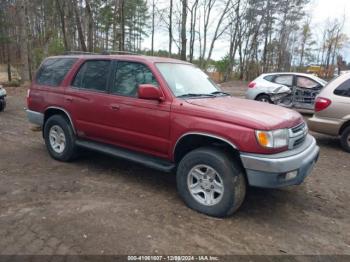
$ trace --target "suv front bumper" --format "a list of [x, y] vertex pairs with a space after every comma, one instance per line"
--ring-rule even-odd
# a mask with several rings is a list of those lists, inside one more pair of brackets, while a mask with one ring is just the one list
[[252, 186], [268, 188], [277, 188], [287, 186], [300, 184], [304, 181], [305, 177], [309, 175], [318, 159], [319, 155], [319, 148], [316, 144], [315, 138], [308, 134], [303, 144], [298, 148], [277, 154], [267, 155], [245, 153], [241, 153], [241, 159], [246, 172], [249, 184]]

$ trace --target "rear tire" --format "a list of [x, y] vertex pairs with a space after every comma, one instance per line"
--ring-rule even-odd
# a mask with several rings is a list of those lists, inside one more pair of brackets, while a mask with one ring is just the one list
[[273, 103], [269, 95], [263, 94], [259, 95], [258, 95], [255, 100], [258, 101], [266, 103], [270, 103], [271, 104]]
[[205, 214], [216, 217], [225, 217], [234, 213], [241, 205], [244, 199], [246, 191], [246, 183], [243, 171], [240, 165], [228, 154], [218, 148], [210, 147], [204, 147], [192, 151], [185, 156], [181, 161], [178, 167], [176, 176], [178, 192], [188, 207]]
[[45, 122], [44, 129], [44, 138], [46, 146], [51, 157], [57, 160], [67, 162], [72, 160], [76, 157], [77, 147], [75, 144], [75, 136], [72, 128], [68, 120], [64, 116], [60, 115], [53, 115]]
[[342, 147], [345, 151], [350, 153], [350, 126], [349, 126], [342, 132], [340, 140], [341, 141], [341, 145]]

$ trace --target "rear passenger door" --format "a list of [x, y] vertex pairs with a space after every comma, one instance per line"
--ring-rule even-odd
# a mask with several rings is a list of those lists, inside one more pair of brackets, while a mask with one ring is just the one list
[[72, 117], [78, 136], [100, 141], [108, 141], [110, 134], [108, 127], [110, 121], [109, 116], [110, 114], [108, 88], [112, 62], [111, 60], [94, 60], [86, 60], [80, 67], [76, 73], [70, 85], [66, 90], [65, 97], [65, 105]]

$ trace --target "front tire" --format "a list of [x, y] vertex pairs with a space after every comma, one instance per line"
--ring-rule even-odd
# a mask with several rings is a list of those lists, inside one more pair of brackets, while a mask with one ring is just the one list
[[346, 129], [342, 132], [340, 140], [341, 141], [341, 145], [342, 147], [345, 151], [350, 153], [350, 126], [346, 128], [344, 128]]
[[185, 156], [181, 161], [177, 170], [177, 186], [179, 194], [187, 205], [191, 208], [205, 214], [216, 217], [225, 217], [234, 213], [241, 205], [244, 199], [246, 191], [246, 181], [241, 167], [232, 156], [217, 148], [211, 147], [204, 147], [192, 151]]
[[67, 162], [75, 158], [77, 149], [75, 143], [75, 136], [72, 128], [69, 122], [64, 116], [60, 115], [53, 115], [45, 122], [44, 129], [44, 137], [46, 146], [51, 157], [57, 160]]

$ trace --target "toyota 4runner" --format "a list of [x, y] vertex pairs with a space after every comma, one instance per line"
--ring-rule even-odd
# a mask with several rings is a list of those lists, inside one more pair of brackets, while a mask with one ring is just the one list
[[223, 217], [234, 213], [241, 205], [245, 197], [247, 185], [268, 188], [274, 188], [300, 184], [311, 171], [318, 158], [319, 150], [314, 138], [308, 134], [308, 128], [300, 114], [288, 109], [264, 103], [235, 98], [224, 92], [209, 79], [207, 75], [190, 63], [173, 59], [132, 55], [67, 55], [47, 58], [40, 67], [27, 95], [27, 114], [29, 121], [42, 127], [44, 140], [49, 153], [55, 159], [61, 161], [69, 161], [76, 157], [78, 148], [90, 149], [128, 160], [166, 172], [176, 172], [177, 186], [180, 195], [188, 206], [198, 211], [212, 216]]

